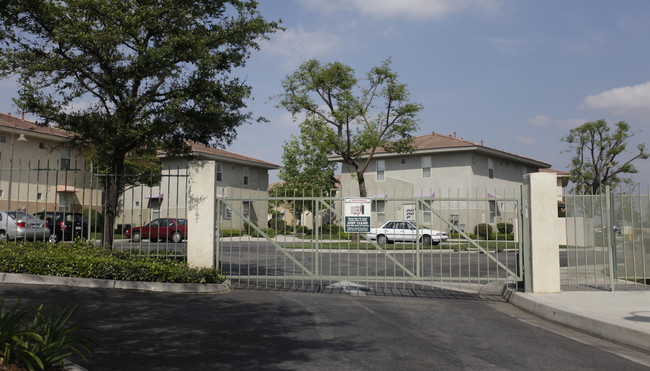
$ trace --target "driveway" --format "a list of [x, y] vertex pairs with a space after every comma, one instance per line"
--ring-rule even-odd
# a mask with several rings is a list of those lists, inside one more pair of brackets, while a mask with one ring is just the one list
[[270, 290], [240, 289], [223, 294], [176, 294], [26, 285], [0, 285], [0, 294], [10, 303], [18, 297], [38, 303], [79, 304], [78, 318], [85, 317], [101, 331], [96, 335], [100, 345], [88, 364], [80, 360], [75, 361], [92, 371], [111, 370], [382, 370], [511, 369], [566, 369], [577, 370], [612, 369], [639, 370], [647, 368], [603, 349], [611, 349], [613, 345], [595, 346], [600, 340], [594, 340], [588, 345], [549, 330], [545, 326], [520, 320], [531, 317], [505, 303], [502, 298], [442, 290], [435, 291], [426, 298], [355, 296], [340, 294]]

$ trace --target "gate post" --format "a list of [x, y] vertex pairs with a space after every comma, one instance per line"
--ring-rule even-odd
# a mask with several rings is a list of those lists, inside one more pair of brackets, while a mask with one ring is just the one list
[[527, 200], [528, 216], [528, 233], [525, 243], [529, 245], [527, 251], [531, 252], [524, 258], [527, 260], [525, 266], [529, 267], [529, 271], [523, 273], [531, 276], [525, 281], [530, 282], [529, 288], [532, 293], [553, 293], [560, 292], [560, 280], [559, 247], [555, 233], [558, 215], [557, 210], [557, 178], [555, 174], [549, 173], [532, 173], [525, 175], [524, 182], [529, 188]]
[[189, 267], [204, 268], [210, 268], [215, 267], [215, 238], [216, 216], [215, 208], [216, 202], [216, 166], [214, 161], [190, 161], [188, 172], [188, 209], [187, 214], [188, 226], [187, 249], [187, 261]]

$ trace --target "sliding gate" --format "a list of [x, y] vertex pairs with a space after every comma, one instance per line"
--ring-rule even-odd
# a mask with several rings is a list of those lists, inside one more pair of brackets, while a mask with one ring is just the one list
[[[389, 220], [407, 220], [416, 227], [416, 241], [389, 241], [380, 243], [364, 234], [345, 234], [342, 222], [343, 198], [289, 197], [260, 198], [218, 198], [219, 237], [217, 244], [218, 263], [235, 286], [302, 288], [309, 290], [344, 290], [357, 293], [377, 292], [386, 289], [442, 287], [446, 288], [476, 290], [490, 282], [519, 282], [523, 279], [518, 268], [522, 264], [520, 198], [448, 198], [372, 199], [371, 227], [379, 227]], [[424, 245], [426, 229], [442, 231], [441, 243], [437, 243], [438, 236], [433, 236], [433, 244]], [[259, 221], [260, 210], [269, 210], [270, 220]]]

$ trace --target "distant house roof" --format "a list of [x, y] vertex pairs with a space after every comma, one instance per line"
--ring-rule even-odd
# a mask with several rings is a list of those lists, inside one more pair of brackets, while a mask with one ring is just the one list
[[[433, 132], [431, 134], [415, 137], [413, 143], [415, 150], [414, 154], [439, 153], [462, 151], [472, 151], [482, 153], [494, 157], [514, 160], [529, 165], [540, 168], [550, 168], [551, 164], [537, 160], [495, 148], [491, 148], [483, 145], [483, 143], [479, 144], [457, 137], [455, 132], [453, 135], [443, 135]], [[399, 156], [403, 156], [405, 154], [388, 153], [383, 148], [379, 148], [375, 153], [376, 158]], [[341, 156], [335, 155], [330, 157], [330, 161], [341, 161]]]
[[33, 122], [26, 120], [22, 117], [17, 117], [10, 115], [0, 113], [0, 128], [15, 130], [16, 135], [23, 133], [27, 135], [42, 135], [54, 137], [57, 139], [62, 140], [73, 137], [71, 133], [64, 130], [49, 126], [40, 126]]
[[212, 160], [227, 160], [230, 162], [235, 162], [245, 164], [249, 164], [273, 170], [279, 168], [279, 165], [242, 155], [218, 148], [210, 147], [192, 142], [190, 144], [193, 153], [205, 158]]

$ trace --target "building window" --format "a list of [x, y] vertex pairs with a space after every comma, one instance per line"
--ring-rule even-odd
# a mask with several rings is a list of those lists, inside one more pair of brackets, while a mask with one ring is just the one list
[[374, 208], [376, 213], [376, 217], [377, 223], [382, 224], [385, 222], [385, 211], [386, 201], [384, 200], [374, 200]]
[[385, 179], [385, 160], [377, 160], [376, 165], [376, 180], [379, 181], [384, 181]]
[[4, 198], [4, 190], [0, 190], [0, 198]]
[[218, 163], [217, 161], [216, 166], [216, 178], [217, 182], [221, 182], [223, 179], [223, 167], [222, 163]]
[[422, 157], [422, 177], [425, 178], [431, 178], [431, 168], [432, 164], [430, 156], [426, 156]]
[[6, 143], [6, 136], [0, 136], [0, 143]]
[[60, 170], [69, 170], [70, 168], [70, 163], [71, 151], [69, 147], [63, 147], [61, 150], [61, 163]]
[[46, 149], [45, 143], [43, 142], [39, 142], [39, 149]]
[[245, 185], [249, 185], [249, 169], [246, 167], [245, 166], [243, 170], [244, 174], [243, 183]]
[[37, 195], [37, 200], [43, 200], [43, 194], [40, 192], [38, 192]]
[[249, 217], [250, 211], [250, 202], [248, 201], [243, 201], [243, 216], [247, 218]]
[[405, 158], [401, 158], [400, 161], [401, 164], [404, 165], [406, 164], [406, 160]]
[[422, 211], [422, 223], [432, 223], [433, 219], [433, 217], [431, 209], [431, 201], [429, 200], [425, 200], [421, 202], [420, 208]]
[[495, 200], [490, 200], [489, 202], [490, 216], [490, 223], [495, 223], [496, 217], [499, 217], [500, 215], [499, 207], [498, 206]]
[[488, 159], [488, 175], [490, 179], [493, 179], [494, 177], [494, 167], [492, 159]]

